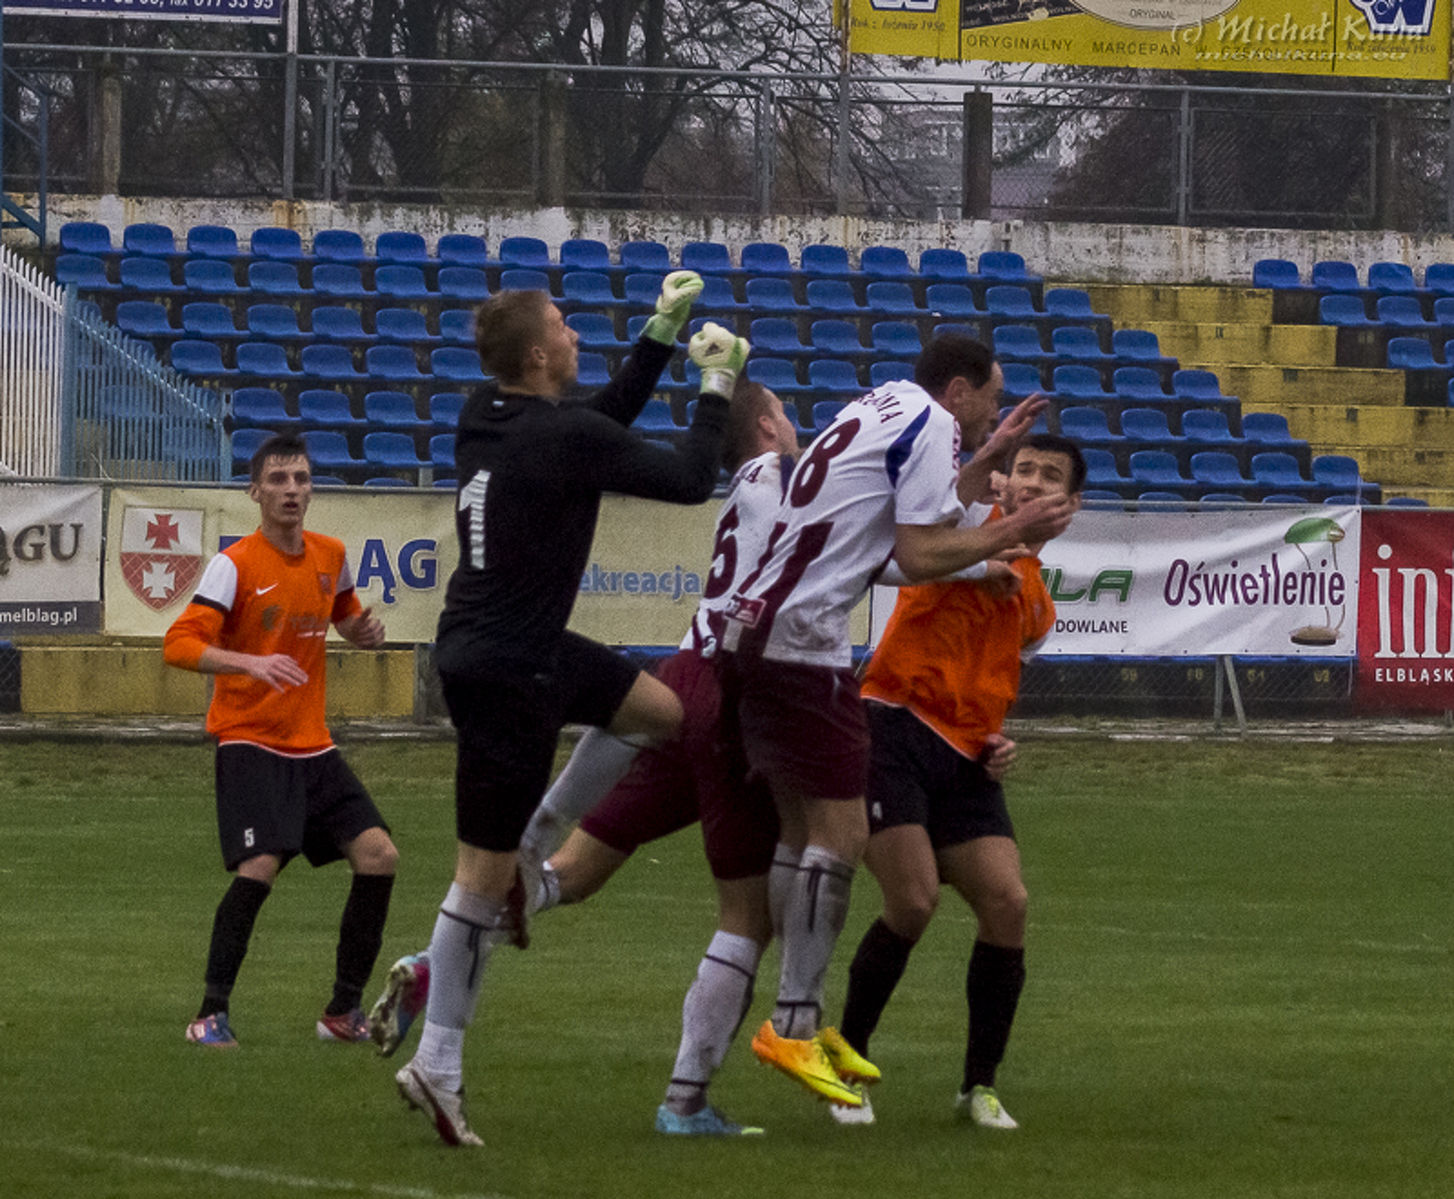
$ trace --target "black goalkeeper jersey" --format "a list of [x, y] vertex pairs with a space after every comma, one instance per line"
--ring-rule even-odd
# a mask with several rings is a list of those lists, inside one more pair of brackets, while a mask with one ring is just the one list
[[610, 384], [587, 400], [555, 403], [542, 398], [501, 393], [493, 382], [476, 389], [462, 408], [456, 439], [458, 565], [450, 579], [437, 634], [436, 661], [442, 671], [467, 675], [481, 669], [550, 670], [580, 585], [597, 523], [601, 494], [606, 491], [678, 503], [700, 503], [709, 498], [716, 482], [728, 408], [726, 399], [704, 394], [696, 405], [693, 423], [677, 449], [647, 442], [627, 428], [641, 411], [674, 349], [643, 337]]

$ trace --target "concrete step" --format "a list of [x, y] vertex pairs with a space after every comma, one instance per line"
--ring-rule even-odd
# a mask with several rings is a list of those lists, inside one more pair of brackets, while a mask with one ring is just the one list
[[1182, 321], [1151, 321], [1139, 326], [1156, 334], [1163, 354], [1174, 356], [1186, 363], [1193, 362], [1215, 369], [1215, 364], [1258, 364], [1307, 367], [1330, 367], [1336, 364], [1336, 330], [1331, 326], [1303, 326], [1244, 323], [1213, 323]]
[[1403, 372], [1397, 371], [1328, 367], [1296, 367], [1241, 363], [1182, 361], [1184, 367], [1200, 366], [1216, 372], [1224, 394], [1238, 396], [1245, 406], [1284, 411], [1288, 406], [1300, 404], [1403, 406], [1405, 393]]
[[1264, 289], [1222, 286], [1072, 283], [1063, 286], [1081, 287], [1088, 292], [1094, 310], [1110, 314], [1118, 327], [1144, 327], [1150, 321], [1183, 321], [1201, 323], [1242, 323], [1271, 325], [1273, 318], [1272, 292]]
[[1244, 402], [1242, 411], [1277, 411], [1286, 415], [1293, 433], [1313, 443], [1359, 447], [1359, 456], [1365, 449], [1418, 447], [1454, 451], [1454, 410], [1361, 405], [1299, 404], [1252, 405]]
[[1314, 453], [1344, 453], [1357, 459], [1364, 478], [1381, 484], [1397, 493], [1406, 488], [1427, 487], [1454, 489], [1454, 450], [1404, 447], [1363, 447], [1314, 444]]

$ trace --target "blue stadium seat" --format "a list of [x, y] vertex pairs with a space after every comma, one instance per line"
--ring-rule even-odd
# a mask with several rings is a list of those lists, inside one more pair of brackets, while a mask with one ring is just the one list
[[483, 239], [477, 235], [452, 233], [443, 235], [439, 238], [436, 247], [436, 255], [441, 265], [441, 270], [447, 267], [459, 267], [482, 271], [490, 263], [488, 249]]
[[312, 483], [314, 488], [342, 488], [348, 485], [342, 477], [329, 474], [312, 474]]
[[262, 227], [250, 234], [249, 245], [253, 258], [297, 265], [311, 261], [313, 257], [304, 251], [300, 235], [293, 229], [281, 227]]
[[1131, 477], [1120, 472], [1114, 455], [1110, 450], [1092, 447], [1083, 449], [1082, 453], [1087, 469], [1085, 485], [1089, 489], [1109, 491], [1123, 498], [1127, 496], [1132, 483]]
[[1406, 263], [1390, 261], [1376, 261], [1369, 266], [1367, 274], [1367, 283], [1369, 288], [1382, 296], [1399, 295], [1418, 297], [1422, 291], [1415, 279], [1412, 269]]
[[1165, 372], [1176, 369], [1177, 359], [1161, 354], [1157, 333], [1143, 329], [1127, 328], [1114, 330], [1112, 334], [1112, 350], [1119, 362], [1125, 365], [1153, 367]]
[[1296, 457], [1284, 451], [1262, 451], [1253, 454], [1250, 461], [1251, 480], [1258, 488], [1269, 488], [1276, 491], [1304, 494], [1311, 486], [1311, 481], [1303, 476]]
[[181, 327], [184, 336], [220, 342], [231, 340], [242, 340], [248, 334], [236, 326], [232, 309], [216, 301], [194, 301], [183, 305], [181, 313]]
[[1098, 332], [1111, 330], [1112, 321], [1109, 314], [1095, 312], [1088, 292], [1083, 289], [1058, 287], [1047, 289], [1044, 294], [1043, 303], [1045, 312], [1054, 318], [1059, 328], [1062, 322], [1086, 326]]
[[815, 402], [812, 406], [811, 415], [812, 419], [811, 428], [816, 433], [821, 432], [836, 420], [843, 410], [845, 403], [831, 400]]
[[914, 364], [892, 360], [880, 360], [871, 363], [869, 369], [870, 387], [876, 388], [888, 382], [900, 380], [913, 380]]
[[[121, 286], [124, 290], [143, 294], [174, 295], [183, 294], [189, 290], [186, 286], [173, 281], [170, 264], [166, 259], [138, 256], [122, 258], [119, 267], [119, 275]], [[56, 265], [59, 272], [60, 264], [59, 258]], [[84, 286], [82, 290], [92, 290]]]
[[1116, 448], [1126, 445], [1127, 438], [1110, 429], [1106, 410], [1102, 407], [1090, 405], [1071, 405], [1061, 409], [1059, 416], [1059, 430], [1062, 435], [1084, 445], [1092, 445]]
[[702, 276], [703, 288], [693, 307], [699, 312], [721, 316], [749, 310], [750, 305], [736, 300], [731, 283], [727, 278], [719, 275]]
[[231, 296], [243, 293], [246, 289], [237, 284], [231, 262], [210, 258], [199, 258], [184, 262], [183, 275], [185, 288], [194, 294]]
[[1251, 502], [1251, 497], [1249, 493], [1240, 494], [1233, 492], [1222, 492], [1212, 491], [1202, 493], [1198, 498], [1198, 502], [1203, 505], [1220, 505]]
[[865, 279], [907, 282], [915, 277], [915, 272], [906, 252], [900, 247], [885, 245], [870, 245], [861, 250], [859, 268]]
[[1115, 360], [1115, 355], [1102, 349], [1100, 340], [1095, 330], [1080, 325], [1060, 325], [1051, 329], [1051, 355], [1064, 362], [1092, 365], [1105, 365]]
[[967, 285], [953, 282], [935, 282], [927, 285], [925, 291], [926, 308], [934, 315], [951, 318], [979, 318], [987, 315], [986, 310], [979, 305], [972, 291]]
[[311, 317], [312, 332], [317, 340], [347, 345], [357, 344], [370, 345], [378, 340], [376, 334], [365, 331], [359, 311], [345, 306], [325, 305], [314, 308]]
[[273, 430], [269, 428], [238, 428], [231, 435], [231, 447], [232, 467], [234, 471], [247, 471], [253, 455], [265, 440], [273, 434]]
[[374, 289], [380, 298], [421, 301], [437, 298], [437, 294], [428, 285], [422, 268], [416, 265], [398, 264], [391, 263], [378, 266], [374, 278]]
[[1151, 449], [1134, 451], [1129, 455], [1128, 472], [1133, 483], [1142, 489], [1149, 488], [1174, 492], [1180, 496], [1186, 495], [1192, 486], [1192, 480], [1182, 475], [1176, 455], [1168, 451]]
[[754, 242], [745, 244], [741, 251], [741, 264], [743, 272], [749, 276], [773, 276], [789, 278], [799, 273], [792, 263], [785, 245], [775, 242]]
[[[1070, 364], [1055, 367], [1052, 376], [1054, 393], [1062, 397], [1103, 401], [1110, 399], [1112, 394], [1104, 386], [1100, 372], [1093, 367]], [[1037, 380], [1040, 374], [1036, 371]]]
[[866, 286], [866, 308], [869, 313], [896, 316], [925, 316], [926, 310], [919, 305], [909, 283], [879, 280], [870, 282]]
[[1311, 276], [1312, 285], [1319, 290], [1362, 295], [1366, 291], [1352, 263], [1340, 260], [1322, 260], [1314, 263]]
[[313, 341], [315, 335], [302, 329], [299, 324], [297, 311], [290, 306], [266, 302], [250, 304], [246, 311], [246, 323], [249, 337], [301, 345]]
[[873, 322], [870, 328], [870, 340], [872, 348], [877, 354], [916, 360], [924, 348], [917, 325], [909, 321], [886, 320]]
[[474, 313], [467, 309], [445, 309], [440, 312], [439, 319], [440, 339], [446, 344], [460, 346], [474, 346]]
[[491, 292], [484, 269], [461, 265], [450, 265], [440, 267], [437, 278], [437, 287], [441, 298], [464, 303], [478, 303], [488, 298]]
[[869, 351], [862, 341], [857, 325], [853, 322], [837, 318], [823, 318], [812, 322], [810, 326], [810, 340], [813, 351], [819, 355], [857, 358], [866, 356]]
[[625, 276], [622, 283], [622, 300], [618, 302], [617, 306], [650, 313], [654, 311], [656, 300], [660, 292], [664, 276], [651, 272], [632, 272]]
[[746, 305], [749, 311], [761, 313], [802, 313], [806, 307], [796, 299], [791, 283], [786, 279], [774, 276], [748, 277], [745, 286]]
[[992, 342], [995, 355], [1000, 361], [1016, 361], [1040, 364], [1056, 361], [1060, 356], [1043, 348], [1039, 329], [1032, 325], [1004, 324], [995, 327], [992, 331]]
[[631, 425], [637, 431], [651, 433], [675, 433], [679, 428], [675, 421], [669, 401], [662, 399], [649, 399]]
[[693, 270], [704, 276], [733, 277], [743, 273], [733, 262], [729, 248], [724, 243], [713, 241], [689, 241], [683, 245], [679, 262], [683, 269]]
[[429, 442], [430, 462], [433, 467], [453, 470], [456, 465], [454, 449], [455, 445], [455, 436], [453, 432], [438, 434], [431, 437]]
[[1394, 496], [1384, 499], [1385, 505], [1391, 507], [1416, 508], [1426, 508], [1430, 506], [1429, 501], [1421, 497], [1409, 496]]
[[422, 268], [439, 266], [439, 260], [429, 254], [427, 244], [422, 235], [412, 231], [391, 230], [379, 234], [375, 242], [375, 258], [381, 264], [407, 265]]
[[567, 270], [561, 279], [562, 305], [565, 309], [577, 311], [581, 309], [612, 310], [618, 303], [610, 278], [606, 273], [598, 271]]
[[386, 488], [407, 487], [414, 486], [410, 481], [393, 476], [378, 476], [365, 479], [362, 485], [367, 488]]
[[1083, 502], [1093, 504], [1100, 504], [1121, 503], [1124, 497], [1116, 491], [1098, 487], [1094, 488], [1088, 487], [1083, 487], [1080, 494]]
[[499, 287], [501, 291], [539, 291], [550, 292], [549, 276], [545, 271], [535, 268], [511, 267], [501, 271], [499, 278]]
[[1254, 265], [1253, 274], [1253, 287], [1281, 290], [1304, 290], [1308, 288], [1302, 282], [1298, 265], [1290, 260], [1273, 258], [1259, 259]]
[[373, 295], [363, 282], [361, 270], [358, 266], [339, 262], [319, 262], [314, 268], [312, 274], [312, 288], [318, 296], [333, 299], [365, 299]]
[[223, 380], [235, 379], [239, 373], [235, 370], [224, 366], [219, 347], [214, 341], [186, 338], [181, 338], [174, 342], [170, 349], [170, 365], [179, 372], [190, 377]]
[[441, 336], [430, 333], [424, 313], [417, 309], [398, 307], [380, 308], [375, 315], [375, 329], [380, 342], [403, 346], [432, 346], [441, 342]]
[[610, 381], [611, 375], [608, 361], [603, 354], [590, 351], [578, 352], [577, 373], [577, 383], [581, 388], [598, 389], [607, 385]]
[[354, 457], [344, 433], [331, 429], [309, 429], [303, 435], [309, 458], [313, 466], [327, 472], [343, 472], [346, 478], [347, 473], [360, 471], [366, 464], [364, 459]]
[[1139, 491], [1135, 498], [1138, 503], [1181, 503], [1185, 501], [1186, 497], [1173, 491], [1159, 490]]
[[432, 394], [429, 400], [430, 422], [434, 428], [453, 430], [458, 426], [461, 411], [467, 397], [463, 394], [456, 392], [441, 392]]
[[851, 285], [846, 280], [829, 278], [811, 278], [806, 285], [807, 307], [818, 312], [859, 315], [866, 311], [856, 298]]
[[125, 254], [167, 259], [180, 257], [172, 229], [167, 225], [156, 223], [136, 223], [127, 225], [123, 230], [122, 247]]
[[1206, 409], [1197, 408], [1184, 411], [1181, 418], [1181, 433], [1188, 443], [1200, 447], [1241, 447], [1245, 441], [1232, 432], [1227, 412], [1222, 409]]
[[115, 316], [115, 323], [125, 333], [134, 337], [149, 339], [172, 339], [182, 335], [182, 330], [173, 327], [170, 323], [166, 308], [157, 301], [129, 300], [118, 304]]
[[[1039, 369], [1033, 365], [1025, 363], [1010, 362], [1001, 364], [1004, 381], [1004, 398], [1015, 403], [1026, 398], [1035, 393], [1047, 391]], [[1107, 394], [1103, 390], [1097, 394], [1101, 398], [1107, 398]]]
[[260, 295], [299, 297], [312, 294], [312, 289], [301, 285], [296, 264], [284, 261], [261, 260], [248, 264], [248, 286], [251, 291]]
[[1356, 493], [1364, 497], [1363, 502], [1376, 503], [1381, 486], [1362, 478], [1357, 460], [1349, 456], [1334, 454], [1321, 454], [1312, 459], [1312, 476], [1315, 483], [1338, 492]]
[[801, 248], [799, 260], [801, 273], [809, 279], [825, 279], [848, 280], [858, 277], [859, 273], [852, 268], [847, 251], [843, 246], [825, 244], [809, 244]]
[[1172, 390], [1175, 398], [1197, 402], [1197, 406], [1220, 407], [1230, 407], [1238, 404], [1237, 398], [1221, 394], [1218, 377], [1211, 371], [1183, 367], [1172, 374]]
[[1161, 377], [1155, 369], [1142, 366], [1117, 367], [1113, 372], [1112, 381], [1115, 394], [1124, 400], [1162, 402], [1173, 398], [1163, 389]]
[[547, 242], [537, 237], [517, 235], [506, 237], [501, 241], [497, 261], [499, 266], [506, 269], [522, 269], [548, 272], [554, 265]]
[[618, 261], [622, 269], [630, 273], [653, 273], [662, 277], [676, 268], [664, 243], [653, 240], [633, 240], [623, 242], [618, 248]]
[[958, 249], [937, 247], [923, 250], [919, 258], [918, 274], [926, 281], [957, 282], [966, 282], [974, 277], [964, 253]]
[[1122, 410], [1120, 417], [1120, 430], [1128, 444], [1141, 448], [1163, 448], [1175, 451], [1185, 445], [1186, 438], [1171, 431], [1166, 409], [1161, 408], [1129, 407]]
[[73, 221], [62, 224], [58, 237], [58, 250], [65, 254], [79, 254], [93, 256], [103, 261], [118, 254], [113, 244], [109, 227], [99, 222]]
[[360, 235], [353, 230], [339, 229], [319, 230], [314, 236], [313, 254], [320, 263], [342, 264], [356, 267], [368, 262], [370, 258]]
[[232, 416], [237, 425], [241, 427], [265, 428], [275, 430], [298, 423], [287, 410], [283, 395], [273, 387], [240, 387], [232, 393]]
[[863, 393], [864, 389], [853, 363], [844, 358], [813, 358], [808, 363], [809, 390], [816, 394], [826, 395], [835, 400], [854, 398]]
[[749, 380], [760, 383], [773, 391], [782, 399], [812, 391], [811, 386], [798, 380], [794, 363], [789, 359], [777, 357], [761, 357], [754, 355], [748, 358], [746, 373]]
[[1017, 253], [1008, 251], [985, 251], [980, 254], [977, 263], [977, 273], [987, 279], [997, 282], [1010, 282], [1028, 284], [1041, 283], [1041, 276], [1028, 271], [1023, 257]]
[[1438, 322], [1424, 318], [1419, 300], [1410, 295], [1383, 295], [1378, 298], [1375, 305], [1376, 317], [1379, 323], [1387, 327], [1402, 329], [1416, 329], [1425, 330], [1438, 328]]
[[431, 351], [431, 371], [435, 378], [474, 385], [484, 382], [487, 378], [482, 369], [478, 351], [461, 347], [442, 346]]
[[1292, 435], [1286, 416], [1280, 413], [1250, 412], [1242, 415], [1242, 435], [1245, 440], [1262, 445], [1273, 445], [1285, 447], [1306, 448], [1307, 442]]
[[1025, 287], [1012, 284], [995, 284], [987, 288], [985, 294], [985, 305], [988, 315], [998, 321], [1010, 321], [1041, 326], [1056, 324], [1054, 317], [1035, 308], [1030, 291]]
[[240, 375], [279, 381], [285, 381], [300, 377], [301, 373], [289, 364], [285, 348], [280, 343], [269, 341], [243, 342], [237, 345], [235, 363]]
[[579, 340], [579, 346], [583, 349], [605, 354], [620, 354], [629, 349], [632, 343], [616, 336], [612, 319], [602, 312], [575, 312], [566, 317], [566, 324], [576, 332]]
[[1253, 480], [1243, 476], [1240, 465], [1235, 455], [1225, 450], [1205, 450], [1192, 453], [1190, 462], [1192, 478], [1200, 488], [1233, 493], [1249, 490], [1254, 486]]
[[1439, 296], [1454, 296], [1454, 263], [1435, 263], [1430, 265], [1425, 269], [1424, 288], [1428, 293]]
[[418, 456], [412, 435], [396, 431], [382, 430], [365, 433], [363, 437], [364, 460], [369, 466], [390, 469], [417, 470], [430, 464]]
[[[1031, 427], [1031, 433], [1050, 433], [1048, 409], [1042, 409], [1036, 416]], [[1016, 404], [1004, 404], [999, 411], [998, 418], [999, 422], [1005, 421], [1013, 412]]]
[[1423, 337], [1397, 336], [1389, 339], [1386, 349], [1387, 366], [1391, 369], [1421, 371], [1438, 371], [1448, 374], [1451, 369], [1450, 365], [1436, 361], [1431, 344]]
[[610, 278], [618, 268], [612, 263], [609, 250], [605, 243], [597, 239], [573, 238], [562, 242], [559, 251], [559, 265], [565, 272], [578, 271], [594, 272]]
[[807, 354], [811, 348], [801, 341], [796, 321], [780, 317], [758, 317], [751, 320], [747, 336], [754, 353], [793, 357]]
[[371, 379], [395, 382], [422, 382], [427, 377], [418, 369], [413, 346], [390, 344], [380, 344], [368, 348], [365, 353], [365, 372]]
[[202, 224], [190, 228], [186, 237], [186, 250], [192, 256], [218, 259], [230, 262], [247, 257], [240, 248], [236, 231], [226, 225]]
[[354, 415], [349, 398], [338, 391], [324, 389], [305, 389], [299, 393], [298, 402], [299, 418], [305, 426], [313, 428], [353, 428], [368, 424], [363, 418]]
[[368, 376], [355, 368], [351, 351], [346, 345], [316, 343], [301, 348], [300, 363], [304, 376], [322, 381], [362, 381]]

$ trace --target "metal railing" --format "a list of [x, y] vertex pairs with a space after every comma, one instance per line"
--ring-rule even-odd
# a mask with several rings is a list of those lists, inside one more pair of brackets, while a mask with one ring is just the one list
[[[1346, 82], [1330, 88], [1030, 79], [1015, 81], [904, 74], [773, 74], [502, 63], [11, 44], [6, 54], [50, 90], [52, 189], [147, 194], [489, 205], [556, 205], [764, 216], [838, 214], [917, 219], [975, 216], [1348, 227], [1454, 228], [1449, 88]], [[994, 97], [993, 188], [986, 211], [966, 211], [965, 166], [991, 149], [966, 143], [966, 96], [976, 92]]]

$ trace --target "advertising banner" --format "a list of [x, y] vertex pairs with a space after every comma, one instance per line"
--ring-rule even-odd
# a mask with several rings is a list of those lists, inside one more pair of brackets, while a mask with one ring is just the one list
[[1389, 706], [1405, 710], [1454, 710], [1454, 521], [1454, 513], [1399, 510], [1365, 512], [1360, 570], [1362, 603], [1359, 610], [1358, 659], [1355, 701], [1365, 711]]
[[19, 634], [52, 633], [95, 633], [101, 629], [100, 569], [103, 525], [101, 488], [91, 485], [7, 484], [0, 487], [0, 639]]
[[970, 60], [1178, 70], [1213, 70], [1286, 74], [1358, 76], [1413, 80], [1446, 80], [1449, 76], [1450, 0], [849, 0], [851, 52]]
[[[1057, 609], [1057, 622], [1044, 650], [1046, 654], [1165, 656], [1208, 655], [1293, 655], [1346, 658], [1354, 654], [1357, 617], [1360, 510], [1356, 507], [1286, 508], [1151, 513], [1094, 511], [1078, 514], [1068, 532], [1048, 545], [1042, 555], [1043, 574]], [[876, 597], [875, 616], [887, 617]]]
[[[114, 489], [110, 503], [105, 574], [106, 599], [105, 632], [113, 636], [161, 636], [189, 601], [204, 564], [228, 543], [257, 529], [258, 508], [244, 489], [193, 489], [132, 487]], [[432, 642], [448, 576], [454, 565], [457, 550], [452, 518], [452, 495], [322, 491], [315, 492], [305, 521], [308, 528], [343, 540], [361, 601], [382, 619], [389, 642]]]
[[6, 16], [30, 14], [51, 17], [77, 17], [201, 21], [240, 23], [281, 23], [284, 11], [284, 0], [3, 0]]

